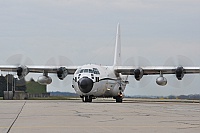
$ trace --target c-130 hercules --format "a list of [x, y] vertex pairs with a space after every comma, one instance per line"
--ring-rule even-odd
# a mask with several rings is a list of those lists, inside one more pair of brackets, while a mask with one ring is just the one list
[[92, 99], [100, 97], [113, 97], [118, 102], [122, 102], [123, 98], [123, 93], [128, 83], [128, 76], [133, 74], [135, 78], [138, 82], [144, 75], [159, 75], [155, 82], [159, 85], [163, 86], [167, 84], [167, 79], [162, 75], [170, 74], [174, 74], [178, 80], [182, 80], [185, 74], [189, 74], [200, 73], [200, 67], [185, 67], [181, 66], [173, 67], [155, 67], [151, 66], [147, 67], [127, 66], [121, 66], [121, 53], [120, 30], [120, 26], [118, 23], [117, 29], [115, 49], [114, 62], [113, 66], [106, 66], [91, 64], [80, 66], [43, 66], [17, 65], [19, 66], [13, 65], [0, 65], [0, 71], [16, 72], [19, 79], [23, 78], [29, 73], [42, 73], [44, 74], [37, 79], [40, 84], [49, 85], [52, 81], [51, 77], [48, 76], [48, 73], [52, 73], [57, 74], [58, 79], [62, 80], [68, 75], [73, 75], [72, 86], [77, 94], [81, 97], [83, 102], [92, 102]]

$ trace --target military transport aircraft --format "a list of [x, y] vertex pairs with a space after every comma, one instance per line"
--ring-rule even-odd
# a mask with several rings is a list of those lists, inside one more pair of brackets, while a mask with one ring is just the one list
[[170, 74], [174, 74], [178, 80], [182, 80], [185, 74], [200, 73], [200, 67], [186, 67], [182, 66], [172, 67], [164, 66], [166, 67], [155, 67], [151, 66], [147, 67], [127, 66], [121, 66], [121, 53], [120, 30], [120, 26], [118, 23], [117, 29], [115, 49], [114, 62], [113, 66], [104, 66], [92, 64], [89, 64], [81, 66], [40, 66], [18, 65], [20, 66], [12, 65], [0, 65], [0, 71], [16, 72], [19, 79], [23, 78], [29, 73], [42, 73], [43, 75], [38, 78], [38, 83], [45, 85], [52, 83], [52, 78], [47, 75], [51, 73], [57, 74], [57, 76], [61, 81], [68, 75], [73, 74], [72, 86], [76, 92], [82, 99], [83, 102], [92, 102], [92, 99], [99, 97], [113, 97], [118, 102], [122, 102], [123, 98], [123, 93], [128, 82], [128, 75], [133, 75], [138, 82], [144, 75], [158, 75], [156, 82], [158, 85], [163, 86], [167, 84], [167, 80], [163, 75]]

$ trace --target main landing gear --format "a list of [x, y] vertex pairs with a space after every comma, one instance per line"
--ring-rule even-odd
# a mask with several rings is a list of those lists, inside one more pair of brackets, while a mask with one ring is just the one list
[[119, 95], [119, 96], [114, 97], [115, 100], [116, 98], [116, 103], [122, 103], [123, 99], [122, 96]]
[[[115, 100], [116, 98], [116, 103], [122, 103], [123, 99], [123, 96], [121, 91], [118, 95], [118, 96], [113, 97]], [[121, 90], [121, 86], [119, 89]]]
[[92, 102], [92, 96], [79, 96], [81, 97], [83, 102]]

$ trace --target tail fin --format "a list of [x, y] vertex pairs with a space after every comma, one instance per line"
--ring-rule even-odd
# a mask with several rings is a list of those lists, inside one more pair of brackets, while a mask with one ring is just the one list
[[117, 66], [121, 65], [121, 46], [120, 31], [120, 25], [118, 22], [117, 29], [116, 40], [115, 49], [114, 62], [113, 66]]

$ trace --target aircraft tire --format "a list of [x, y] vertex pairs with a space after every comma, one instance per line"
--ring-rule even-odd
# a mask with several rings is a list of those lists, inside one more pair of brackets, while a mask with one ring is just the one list
[[118, 96], [116, 98], [116, 103], [122, 103], [123, 100], [122, 97]]
[[92, 102], [92, 96], [88, 96], [88, 102]]
[[92, 96], [83, 96], [82, 99], [83, 102], [92, 102]]

